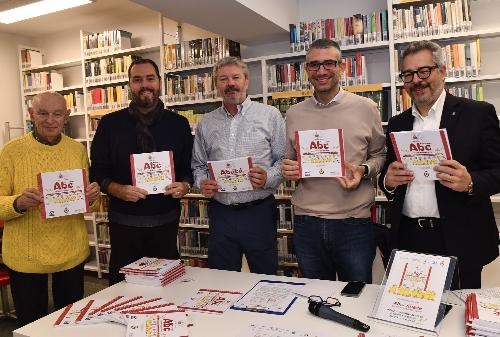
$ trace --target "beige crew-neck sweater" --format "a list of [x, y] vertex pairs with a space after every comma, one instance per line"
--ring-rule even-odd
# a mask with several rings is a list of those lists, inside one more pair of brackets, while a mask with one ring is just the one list
[[[89, 254], [88, 234], [83, 214], [73, 215], [44, 220], [41, 216], [40, 207], [33, 207], [22, 213], [17, 213], [13, 206], [14, 200], [23, 193], [26, 188], [37, 188], [37, 173], [83, 168], [88, 170], [89, 163], [86, 151], [83, 145], [64, 135], [58, 144], [50, 146], [39, 143], [30, 133], [5, 144], [0, 154], [0, 219], [5, 221], [3, 236], [2, 254], [3, 262], [10, 268], [16, 271], [26, 273], [51, 273], [70, 269], [83, 262]], [[99, 208], [99, 198], [91, 206], [92, 212]]]
[[[380, 172], [385, 160], [385, 138], [378, 109], [372, 100], [346, 91], [339, 100], [325, 106], [319, 105], [311, 98], [290, 107], [286, 114], [286, 133], [287, 137], [286, 152], [286, 158], [296, 160], [295, 131], [329, 129], [343, 129], [345, 158], [347, 162], [358, 165], [367, 164], [370, 168], [369, 178], [374, 177]], [[358, 218], [370, 216], [370, 207], [374, 201], [374, 188], [370, 179], [363, 179], [357, 189], [352, 191], [345, 191], [336, 178], [307, 178], [301, 180], [292, 198], [292, 203], [295, 207], [295, 214], [315, 216], [327, 219], [340, 219], [352, 217]]]

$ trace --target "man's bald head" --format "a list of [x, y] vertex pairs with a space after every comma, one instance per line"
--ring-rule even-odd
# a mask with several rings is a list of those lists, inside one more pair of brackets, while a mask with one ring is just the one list
[[66, 112], [67, 108], [66, 101], [63, 96], [59, 93], [55, 92], [45, 92], [43, 93], [37, 94], [34, 98], [32, 102], [32, 107], [35, 112], [39, 110], [41, 106], [42, 107], [46, 105], [51, 105], [63, 107], [63, 108]]
[[34, 126], [34, 131], [37, 138], [42, 140], [47, 143], [52, 144], [59, 140], [65, 124], [69, 117], [69, 112], [64, 98], [61, 94], [54, 92], [47, 92], [36, 95], [33, 100], [32, 106], [29, 110], [29, 113]]

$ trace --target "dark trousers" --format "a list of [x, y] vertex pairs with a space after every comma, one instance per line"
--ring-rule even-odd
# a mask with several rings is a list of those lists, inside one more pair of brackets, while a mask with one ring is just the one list
[[120, 268], [137, 260], [143, 257], [152, 257], [172, 259], [177, 259], [180, 257], [178, 252], [177, 245], [178, 219], [176, 221], [159, 226], [153, 227], [139, 227], [127, 226], [115, 223], [110, 223], [110, 233], [111, 253], [109, 265], [109, 284], [112, 285], [125, 279], [123, 275], [119, 273]]
[[[48, 314], [48, 274], [24, 273], [10, 270], [11, 286], [11, 290], [15, 309], [19, 325], [22, 326], [30, 323]], [[58, 310], [83, 298], [84, 292], [84, 262], [70, 269], [52, 274], [52, 293], [55, 310]]]
[[[399, 236], [399, 249], [415, 252], [439, 255], [451, 255], [446, 249], [444, 235], [439, 221], [434, 228], [422, 228], [412, 219], [402, 216], [400, 225]], [[481, 288], [481, 277], [482, 267], [470, 268], [460, 268], [460, 260], [458, 260], [455, 269], [451, 287], [452, 290], [459, 289], [472, 289]]]
[[274, 198], [269, 198], [252, 207], [236, 209], [222, 204], [214, 200], [210, 202], [209, 209], [210, 227], [208, 253], [208, 262], [210, 268], [233, 271], [241, 271], [243, 253], [246, 258], [251, 272], [272, 275], [277, 273], [277, 206]]

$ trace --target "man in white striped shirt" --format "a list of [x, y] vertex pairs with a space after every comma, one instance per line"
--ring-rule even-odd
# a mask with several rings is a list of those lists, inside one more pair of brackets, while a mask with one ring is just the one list
[[[224, 99], [221, 107], [207, 114], [197, 127], [193, 151], [192, 166], [196, 186], [200, 189], [203, 195], [212, 199], [209, 205], [210, 231], [209, 240], [209, 267], [218, 269], [240, 271], [242, 263], [242, 255], [245, 254], [250, 270], [256, 273], [275, 274], [277, 269], [276, 237], [277, 233], [277, 213], [276, 202], [273, 195], [281, 181], [280, 167], [285, 151], [285, 130], [283, 118], [276, 108], [264, 104], [251, 101], [247, 94], [249, 82], [248, 69], [245, 63], [234, 57], [225, 57], [214, 66], [214, 77], [219, 95]], [[248, 156], [252, 158], [253, 166], [250, 170], [249, 177], [254, 190], [242, 192], [218, 192], [219, 187], [216, 181], [209, 178], [207, 161], [233, 159]]]

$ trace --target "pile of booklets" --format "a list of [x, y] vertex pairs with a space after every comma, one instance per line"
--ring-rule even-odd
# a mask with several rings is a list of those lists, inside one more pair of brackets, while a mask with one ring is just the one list
[[480, 295], [473, 292], [467, 296], [465, 304], [465, 312], [466, 334], [469, 336], [477, 336], [500, 337], [500, 297], [496, 296]]
[[192, 325], [187, 314], [183, 309], [179, 309], [176, 305], [167, 301], [160, 297], [148, 298], [140, 296], [129, 297], [123, 296], [118, 296], [111, 299], [93, 299], [68, 305], [59, 316], [54, 324], [55, 327], [67, 327], [112, 322], [121, 324], [127, 326], [126, 337], [133, 337], [146, 336], [155, 337], [174, 337], [189, 336], [189, 329]]
[[144, 285], [159, 286], [164, 286], [185, 274], [185, 267], [181, 260], [172, 260], [144, 257], [121, 268], [119, 272], [125, 274], [125, 278], [126, 282]]

